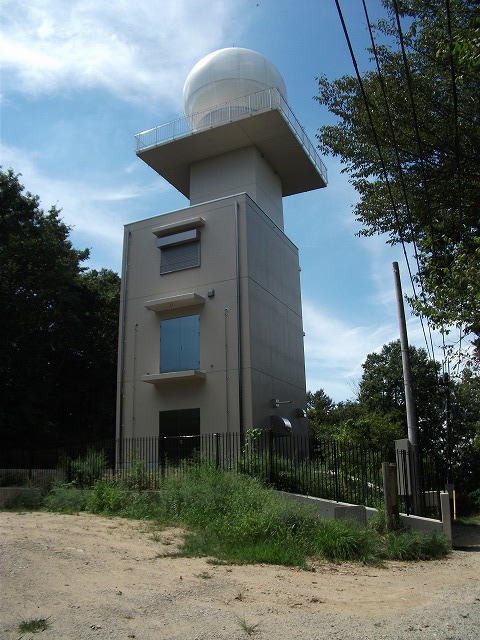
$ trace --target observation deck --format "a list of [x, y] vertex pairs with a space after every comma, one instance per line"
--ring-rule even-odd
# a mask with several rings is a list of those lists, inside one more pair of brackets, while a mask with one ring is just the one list
[[190, 167], [195, 163], [233, 151], [252, 146], [257, 148], [280, 178], [282, 186], [282, 197], [325, 187], [327, 183], [327, 169], [297, 119], [276, 87], [265, 90], [222, 104], [204, 111], [163, 124], [135, 135], [135, 150], [137, 155], [185, 196], [190, 198]]

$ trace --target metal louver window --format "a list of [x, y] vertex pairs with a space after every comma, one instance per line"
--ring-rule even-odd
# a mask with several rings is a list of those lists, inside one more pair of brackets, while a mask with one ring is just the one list
[[200, 242], [195, 242], [171, 247], [166, 247], [161, 250], [161, 256], [160, 273], [163, 274], [188, 268], [200, 266]]
[[189, 268], [200, 266], [200, 234], [197, 229], [171, 235], [161, 238], [157, 241], [157, 245], [160, 249], [161, 253], [160, 266], [160, 274], [164, 274]]

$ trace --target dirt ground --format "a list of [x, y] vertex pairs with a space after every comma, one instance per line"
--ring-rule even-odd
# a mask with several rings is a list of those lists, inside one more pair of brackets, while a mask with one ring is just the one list
[[[20, 513], [1, 512], [0, 516], [1, 534], [1, 611], [0, 636], [6, 640], [23, 638], [68, 639], [136, 638], [146, 640], [240, 640], [251, 637], [258, 640], [283, 639], [321, 640], [394, 639], [478, 640], [480, 636], [480, 535], [469, 526], [456, 541], [461, 548], [444, 560], [415, 563], [394, 562], [383, 568], [351, 564], [318, 563], [309, 571], [267, 565], [239, 566], [208, 563], [208, 559], [190, 559], [171, 557], [182, 534], [177, 530], [155, 531], [149, 523], [82, 514]], [[19, 622], [48, 617], [49, 628], [38, 635], [18, 633]]]

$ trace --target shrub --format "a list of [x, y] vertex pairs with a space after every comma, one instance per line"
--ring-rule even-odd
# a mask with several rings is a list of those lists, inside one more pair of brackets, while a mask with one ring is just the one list
[[127, 482], [98, 480], [92, 489], [82, 489], [73, 485], [56, 485], [45, 500], [47, 508], [69, 512], [85, 509], [94, 513], [153, 520], [160, 526], [183, 526], [188, 532], [179, 553], [189, 556], [207, 556], [234, 563], [271, 563], [306, 567], [310, 559], [321, 557], [331, 561], [356, 561], [369, 562], [384, 559], [424, 559], [441, 557], [449, 551], [449, 541], [442, 536], [430, 536], [409, 532], [392, 533], [382, 537], [374, 528], [361, 529], [356, 522], [341, 520], [320, 520], [314, 507], [279, 497], [255, 478], [206, 466], [185, 468], [183, 473], [165, 478], [157, 491], [140, 491], [130, 489]]
[[145, 461], [141, 459], [138, 450], [131, 452], [129, 467], [125, 469], [122, 469], [119, 482], [129, 489], [136, 490], [147, 490], [157, 488], [157, 478], [156, 474], [149, 472], [147, 469]]
[[387, 530], [387, 520], [385, 510], [383, 504], [381, 507], [377, 508], [377, 512], [368, 519], [367, 523], [367, 527], [371, 530], [375, 531], [380, 534], [385, 534]]
[[408, 531], [403, 531], [390, 534], [386, 537], [386, 557], [391, 560], [409, 560], [409, 561], [437, 559], [443, 557], [448, 554], [451, 549], [450, 541], [445, 536], [436, 534], [423, 534], [418, 532]]
[[76, 513], [87, 509], [88, 491], [73, 485], [60, 484], [56, 484], [44, 498], [43, 503], [44, 508], [50, 511], [66, 513]]
[[43, 497], [42, 493], [39, 489], [32, 487], [22, 487], [20, 491], [9, 499], [5, 504], [5, 508], [11, 510], [33, 510], [42, 508], [43, 504]]
[[473, 513], [478, 514], [480, 514], [480, 488], [479, 488], [467, 494], [468, 500], [472, 508]]
[[66, 481], [81, 488], [92, 487], [96, 481], [103, 478], [108, 468], [108, 461], [104, 451], [97, 451], [90, 448], [84, 457], [79, 456], [78, 458], [72, 459], [67, 456], [63, 457], [60, 463], [60, 469]]
[[114, 515], [120, 515], [126, 503], [128, 496], [128, 489], [119, 483], [100, 481], [96, 482], [88, 497], [87, 504], [88, 511], [99, 514]]

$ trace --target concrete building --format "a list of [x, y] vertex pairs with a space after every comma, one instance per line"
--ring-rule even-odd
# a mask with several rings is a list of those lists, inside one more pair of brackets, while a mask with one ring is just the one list
[[136, 154], [189, 199], [190, 207], [129, 224], [125, 228], [119, 344], [117, 437], [189, 435], [224, 432], [244, 434], [251, 427], [306, 434], [306, 391], [298, 250], [284, 233], [282, 197], [326, 186], [326, 169], [288, 106], [283, 80], [273, 65], [257, 52], [239, 48], [217, 50], [199, 62], [188, 76], [184, 90], [185, 118], [138, 134]]

